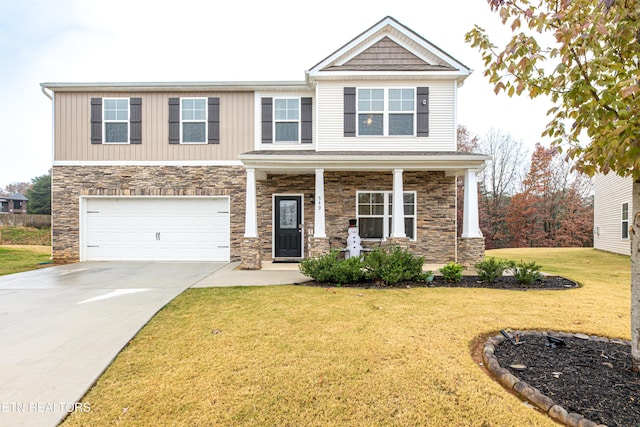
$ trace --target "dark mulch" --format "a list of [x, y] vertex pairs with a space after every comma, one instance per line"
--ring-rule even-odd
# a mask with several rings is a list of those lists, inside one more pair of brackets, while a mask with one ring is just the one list
[[[557, 290], [577, 288], [578, 284], [575, 282], [559, 276], [548, 276], [542, 281], [537, 281], [531, 284], [525, 285], [521, 284], [512, 276], [504, 276], [492, 283], [480, 281], [477, 276], [463, 276], [461, 282], [451, 282], [447, 281], [441, 276], [435, 276], [432, 282], [401, 282], [395, 285], [383, 285], [372, 281], [346, 284], [341, 284], [340, 287], [377, 288], [401, 288], [424, 287], [449, 287], [472, 288], [511, 289], [512, 290]], [[335, 284], [324, 283], [311, 280], [300, 284], [311, 286], [335, 287]]]
[[[548, 339], [541, 334], [531, 335], [525, 334], [521, 338], [525, 343], [514, 347], [508, 340], [495, 347], [495, 356], [502, 367], [510, 370], [512, 374], [539, 390], [569, 412], [577, 412], [593, 422], [610, 426], [640, 426], [640, 374], [631, 372], [630, 347], [628, 343], [603, 342], [573, 337], [562, 337], [566, 345], [553, 348], [548, 345]], [[509, 365], [523, 365], [527, 367], [523, 370], [515, 370]]]

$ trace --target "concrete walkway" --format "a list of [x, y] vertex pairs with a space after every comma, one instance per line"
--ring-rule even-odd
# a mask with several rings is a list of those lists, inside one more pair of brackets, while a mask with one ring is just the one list
[[262, 262], [262, 270], [240, 270], [238, 261], [227, 265], [192, 286], [193, 288], [212, 287], [245, 286], [257, 286], [278, 285], [298, 283], [310, 280], [310, 278], [300, 273], [298, 263], [282, 263]]

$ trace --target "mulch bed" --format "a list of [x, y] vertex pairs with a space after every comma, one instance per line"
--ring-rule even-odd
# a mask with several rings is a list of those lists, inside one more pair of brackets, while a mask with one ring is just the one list
[[551, 346], [548, 338], [541, 333], [528, 333], [520, 336], [521, 345], [514, 345], [507, 340], [495, 346], [494, 354], [501, 367], [509, 370], [512, 374], [536, 389], [569, 412], [577, 413], [596, 423], [611, 426], [640, 426], [640, 374], [631, 371], [630, 343], [617, 340], [611, 341], [605, 339], [577, 334], [573, 335], [569, 334], [549, 333], [550, 336], [560, 336], [564, 341], [564, 345]]
[[[559, 276], [548, 276], [542, 281], [537, 281], [531, 284], [525, 285], [521, 284], [512, 276], [502, 276], [492, 283], [484, 282], [480, 281], [477, 276], [463, 276], [461, 282], [451, 282], [447, 281], [441, 276], [435, 276], [432, 282], [403, 282], [393, 285], [383, 285], [372, 281], [347, 284], [341, 284], [340, 287], [373, 288], [377, 288], [381, 289], [388, 288], [438, 287], [480, 288], [519, 290], [559, 290], [577, 288], [578, 284], [575, 282]], [[310, 280], [299, 284], [310, 286], [335, 287], [337, 285]]]

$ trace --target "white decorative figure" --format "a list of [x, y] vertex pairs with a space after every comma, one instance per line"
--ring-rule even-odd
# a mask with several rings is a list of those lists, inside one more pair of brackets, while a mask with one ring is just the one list
[[349, 234], [347, 240], [347, 252], [345, 252], [345, 258], [356, 257], [360, 255], [362, 250], [361, 241], [358, 228], [351, 226], [348, 230]]

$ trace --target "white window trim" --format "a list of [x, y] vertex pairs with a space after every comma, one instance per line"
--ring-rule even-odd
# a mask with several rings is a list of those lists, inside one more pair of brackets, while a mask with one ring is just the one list
[[[371, 137], [375, 138], [386, 137], [399, 138], [416, 137], [417, 128], [417, 87], [376, 87], [363, 86], [356, 88], [356, 137]], [[409, 89], [413, 91], [414, 99], [414, 108], [412, 112], [406, 111], [390, 111], [389, 106], [389, 89], [399, 89], [397, 90]], [[383, 100], [384, 110], [380, 111], [371, 111], [361, 112], [359, 108], [359, 94], [361, 89], [383, 89]], [[413, 133], [406, 135], [389, 135], [389, 116], [393, 114], [409, 114], [409, 113], [413, 115]], [[359, 118], [360, 114], [383, 114], [383, 130], [382, 135], [360, 135]]]
[[[208, 98], [204, 97], [181, 97], [180, 100], [180, 144], [192, 145], [195, 144], [208, 144]], [[182, 116], [183, 112], [183, 100], [205, 100], [205, 120], [184, 120]], [[183, 123], [202, 123], [203, 121], [205, 126], [204, 137], [204, 141], [190, 142], [185, 142], [183, 138]]]
[[[130, 121], [131, 117], [131, 113], [130, 98], [120, 97], [111, 97], [107, 98], [103, 98], [102, 103], [102, 140], [103, 144], [116, 145], [123, 145], [130, 144], [131, 136]], [[106, 107], [106, 101], [111, 100], [127, 100], [127, 120], [109, 120], [105, 119]], [[127, 123], [127, 141], [110, 142], [106, 140], [107, 136], [106, 128], [108, 123]]]
[[[356, 193], [356, 217], [358, 220], [358, 228], [360, 223], [359, 218], [379, 218], [381, 215], [359, 215], [359, 194], [365, 194], [376, 193], [383, 194], [384, 198], [383, 203], [384, 203], [383, 220], [383, 238], [363, 238], [364, 241], [385, 241], [391, 234], [389, 223], [392, 217], [392, 213], [389, 204], [389, 197], [394, 193], [391, 191], [376, 191], [358, 190]], [[405, 217], [413, 218], [413, 236], [410, 241], [417, 241], [417, 191], [403, 191], [403, 198], [405, 194], [413, 194], [414, 198], [414, 211], [413, 215], [405, 215]], [[408, 237], [410, 233], [406, 233]]]
[[[630, 212], [629, 210], [630, 204], [629, 202], [625, 202], [621, 204], [621, 235], [621, 239], [625, 240], [629, 240], [629, 222]], [[624, 208], [625, 204], [627, 207], [627, 217], [628, 218], [624, 219]], [[625, 238], [622, 234], [622, 230], [626, 230], [626, 236]]]
[[[301, 97], [291, 96], [293, 97], [273, 97], [272, 112], [272, 138], [273, 144], [284, 145], [291, 144], [289, 145], [297, 144], [301, 144], [301, 117], [302, 113], [301, 108]], [[298, 104], [298, 120], [276, 120], [276, 100], [297, 100]], [[293, 123], [295, 122], [298, 126], [298, 141], [277, 141], [276, 136], [276, 123]]]

